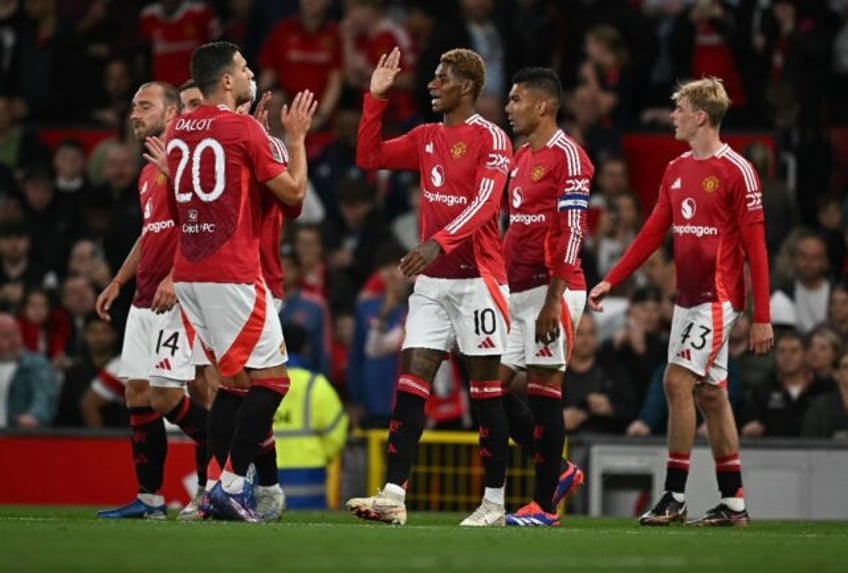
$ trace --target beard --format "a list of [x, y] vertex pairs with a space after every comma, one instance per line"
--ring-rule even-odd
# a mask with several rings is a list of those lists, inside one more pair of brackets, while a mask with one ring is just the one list
[[251, 79], [249, 85], [249, 100], [252, 105], [256, 101], [258, 90], [257, 84], [255, 80]]

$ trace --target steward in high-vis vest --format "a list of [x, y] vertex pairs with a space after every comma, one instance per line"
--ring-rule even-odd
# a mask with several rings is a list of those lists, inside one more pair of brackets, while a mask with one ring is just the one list
[[295, 325], [285, 325], [284, 335], [288, 348], [288, 361], [286, 365], [290, 381], [289, 391], [275, 414], [273, 426], [277, 449], [277, 462], [280, 482], [285, 492], [288, 509], [325, 509], [327, 505], [327, 466], [342, 450], [346, 442], [348, 425], [348, 419], [341, 402], [333, 386], [325, 376], [304, 368], [303, 349], [305, 337], [294, 332], [299, 328]]

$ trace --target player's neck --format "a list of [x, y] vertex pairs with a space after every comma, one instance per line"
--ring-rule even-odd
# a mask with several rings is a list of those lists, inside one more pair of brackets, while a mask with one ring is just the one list
[[559, 129], [557, 125], [554, 121], [542, 121], [532, 133], [528, 134], [527, 139], [531, 149], [537, 151], [546, 146], [551, 139], [558, 130]]
[[443, 117], [443, 124], [448, 127], [463, 124], [471, 117], [477, 113], [472, 105], [463, 103], [453, 110], [444, 114]]
[[713, 156], [720, 151], [724, 144], [721, 140], [718, 131], [710, 129], [699, 132], [688, 142], [695, 158], [698, 159], [707, 159]]
[[236, 105], [235, 98], [228, 92], [221, 91], [211, 95], [206, 98], [204, 103], [207, 105], [216, 106], [223, 105], [232, 111], [236, 110]]

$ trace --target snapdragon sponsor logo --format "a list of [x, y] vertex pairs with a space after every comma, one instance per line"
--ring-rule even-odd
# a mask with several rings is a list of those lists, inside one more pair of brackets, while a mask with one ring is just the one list
[[215, 233], [216, 223], [186, 223], [182, 225], [182, 233], [188, 234]]
[[448, 206], [461, 205], [467, 205], [467, 198], [463, 196], [450, 195], [424, 190], [423, 193], [425, 199], [433, 203], [440, 203]]
[[155, 233], [159, 233], [167, 229], [175, 228], [175, 222], [169, 218], [168, 220], [158, 221], [151, 222], [144, 225], [143, 229], [143, 233], [147, 233], [151, 232]]
[[706, 236], [718, 236], [718, 229], [715, 227], [687, 224], [685, 225], [673, 225], [672, 228], [674, 234], [681, 235], [693, 235], [699, 238]]
[[520, 224], [529, 225], [538, 223], [542, 223], [546, 222], [546, 214], [535, 214], [520, 213], [516, 214], [510, 214], [510, 224]]

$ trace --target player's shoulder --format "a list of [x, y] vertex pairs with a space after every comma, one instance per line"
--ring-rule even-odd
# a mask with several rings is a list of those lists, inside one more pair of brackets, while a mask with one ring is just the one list
[[575, 175], [588, 171], [593, 168], [591, 161], [583, 148], [576, 141], [559, 129], [551, 138], [546, 145], [549, 152], [548, 154], [552, 161], [564, 166], [569, 174]]
[[743, 179], [746, 191], [753, 191], [759, 188], [757, 175], [754, 167], [746, 158], [731, 148], [729, 144], [724, 144], [723, 148], [715, 155], [716, 159], [724, 164], [728, 176]]
[[689, 150], [682, 153], [668, 162], [667, 169], [678, 168], [682, 166], [691, 161], [695, 161], [693, 151]]
[[474, 114], [465, 121], [466, 125], [470, 127], [481, 138], [481, 142], [495, 150], [511, 150], [511, 142], [509, 137], [499, 126], [477, 114]]

